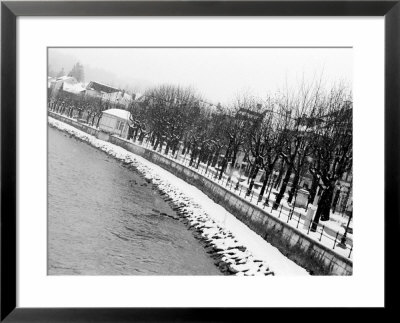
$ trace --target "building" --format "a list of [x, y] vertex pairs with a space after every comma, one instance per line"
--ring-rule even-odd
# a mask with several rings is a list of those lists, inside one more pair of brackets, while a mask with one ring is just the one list
[[115, 135], [119, 136], [123, 138], [127, 138], [130, 121], [130, 112], [125, 110], [119, 109], [111, 109], [103, 111], [102, 116], [99, 122], [99, 126], [100, 130], [109, 134]]
[[86, 95], [91, 97], [100, 98], [103, 102], [107, 102], [109, 106], [118, 109], [127, 109], [134, 98], [125, 91], [108, 85], [103, 84], [99, 82], [91, 81], [86, 87]]
[[86, 87], [86, 95], [91, 96], [97, 98], [103, 98], [106, 96], [104, 95], [109, 95], [112, 93], [119, 92], [119, 89], [116, 88], [99, 82], [90, 81]]
[[262, 111], [261, 112], [262, 106], [261, 104], [257, 104], [255, 109], [254, 107], [253, 109], [240, 108], [236, 114], [235, 117], [236, 120], [244, 121], [248, 123], [250, 127], [259, 126], [262, 122], [265, 116], [267, 111], [266, 110]]
[[49, 89], [51, 89], [53, 85], [56, 81], [56, 78], [48, 76], [47, 83], [48, 90]]
[[56, 96], [59, 92], [66, 92], [73, 95], [80, 95], [84, 93], [86, 89], [85, 88], [82, 84], [77, 81], [75, 77], [69, 76], [61, 76], [63, 77], [53, 78], [48, 78], [48, 85], [50, 92], [52, 96]]
[[123, 90], [121, 91], [115, 92], [105, 95], [104, 96], [104, 100], [107, 100], [110, 104], [111, 105], [116, 108], [127, 109], [132, 101], [133, 101], [132, 96], [127, 93]]

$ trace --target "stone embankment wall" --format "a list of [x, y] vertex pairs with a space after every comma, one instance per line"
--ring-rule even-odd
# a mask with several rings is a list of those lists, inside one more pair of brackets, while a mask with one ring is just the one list
[[71, 125], [100, 139], [108, 141], [138, 155], [143, 157], [167, 170], [180, 178], [202, 190], [208, 196], [217, 203], [221, 205], [250, 228], [274, 246], [278, 248], [282, 253], [314, 275], [352, 275], [352, 261], [335, 253], [330, 249], [320, 244], [301, 232], [298, 231], [290, 226], [285, 222], [271, 215], [266, 211], [259, 207], [250, 203], [243, 198], [235, 194], [216, 183], [183, 165], [172, 160], [152, 150], [144, 148], [126, 140], [113, 136], [108, 136], [100, 131], [65, 117], [49, 112], [50, 116]]

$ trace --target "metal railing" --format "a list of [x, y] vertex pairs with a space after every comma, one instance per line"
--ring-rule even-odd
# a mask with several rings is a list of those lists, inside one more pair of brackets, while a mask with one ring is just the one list
[[[301, 232], [305, 232], [308, 236], [313, 235], [314, 240], [318, 241], [326, 247], [334, 249], [338, 248], [342, 248], [345, 252], [336, 252], [340, 254], [346, 253], [346, 257], [350, 259], [353, 251], [352, 239], [343, 233], [328, 227], [324, 224], [318, 223], [314, 224], [315, 230], [312, 230], [313, 221], [308, 220], [305, 214], [296, 211], [295, 206], [289, 207], [280, 204], [277, 210], [277, 218], [282, 219]], [[244, 185], [230, 180], [225, 174], [220, 180], [218, 175], [219, 171], [215, 170], [214, 168], [201, 165], [197, 168], [194, 165], [190, 166], [190, 159], [184, 159], [182, 164], [195, 170], [200, 174], [215, 182], [255, 205], [262, 205], [262, 209], [274, 216], [273, 208], [274, 200], [270, 198], [264, 197], [260, 200], [259, 195], [252, 190], [250, 195], [246, 194], [248, 188]], [[342, 240], [347, 242], [342, 244]]]

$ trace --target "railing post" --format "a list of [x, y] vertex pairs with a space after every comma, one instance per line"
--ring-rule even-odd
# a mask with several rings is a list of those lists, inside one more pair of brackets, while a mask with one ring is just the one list
[[312, 226], [313, 221], [310, 221], [309, 228], [308, 226], [307, 236], [309, 234], [311, 226]]
[[337, 239], [339, 233], [337, 230], [336, 236], [334, 242], [333, 249], [335, 249], [335, 247]]
[[353, 246], [351, 246], [350, 251], [348, 258], [350, 258], [352, 252]]
[[323, 240], [322, 239], [322, 237], [324, 229], [324, 225], [323, 224], [320, 237], [319, 241]]
[[279, 219], [282, 211], [282, 209], [283, 205], [281, 205], [278, 217]]
[[301, 216], [300, 212], [298, 215], [298, 219], [296, 228], [298, 228]]

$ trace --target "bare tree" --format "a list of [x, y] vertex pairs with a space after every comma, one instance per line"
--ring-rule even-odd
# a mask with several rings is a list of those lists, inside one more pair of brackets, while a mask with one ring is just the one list
[[[266, 189], [269, 179], [272, 174], [275, 167], [282, 154], [282, 150], [285, 139], [287, 135], [287, 131], [288, 123], [289, 119], [285, 117], [284, 111], [280, 111], [278, 105], [278, 111], [274, 111], [274, 105], [270, 103], [268, 112], [270, 117], [268, 118], [265, 126], [266, 130], [264, 134], [264, 150], [262, 166], [265, 172], [264, 180], [259, 196], [259, 201], [261, 201]], [[266, 200], [266, 205], [268, 202]]]
[[263, 111], [262, 103], [261, 105], [256, 98], [247, 95], [237, 96], [231, 108], [227, 110], [227, 124], [224, 133], [225, 153], [221, 165], [219, 179], [221, 179], [230, 160], [231, 163], [231, 169], [233, 170], [239, 150], [243, 145], [247, 139], [249, 133], [259, 128], [265, 114]]
[[310, 170], [319, 180], [322, 191], [318, 206], [311, 229], [315, 231], [317, 227], [319, 220], [325, 221], [329, 220], [330, 212], [333, 196], [334, 189], [344, 173], [350, 171], [352, 167], [352, 106], [351, 95], [347, 93], [345, 87], [339, 87], [333, 89], [326, 99], [324, 113], [321, 117], [321, 122], [315, 132], [317, 137], [314, 140], [314, 155]]
[[287, 186], [293, 172], [294, 174], [294, 179], [293, 186], [295, 191], [299, 180], [300, 173], [308, 155], [310, 154], [311, 150], [310, 134], [313, 128], [311, 123], [304, 121], [313, 119], [317, 112], [321, 95], [321, 83], [307, 85], [303, 82], [299, 89], [298, 93], [289, 94], [288, 89], [285, 96], [281, 97], [279, 103], [282, 109], [285, 113], [285, 118], [290, 119], [289, 125], [286, 129], [286, 136], [284, 142], [282, 153], [282, 157], [285, 161], [287, 167], [283, 181], [272, 208], [277, 209], [286, 191]]
[[149, 134], [148, 117], [147, 101], [137, 101], [133, 100], [128, 106], [128, 110], [130, 113], [130, 121], [132, 130], [130, 130], [130, 137], [132, 137], [134, 141], [139, 140], [139, 142], [143, 142], [144, 138]]
[[183, 88], [171, 85], [162, 85], [149, 90], [145, 92], [146, 118], [146, 124], [151, 132], [153, 149], [161, 148], [166, 143], [166, 154], [172, 146], [174, 150], [184, 134], [197, 117], [199, 113], [199, 98], [195, 92], [190, 88]]

